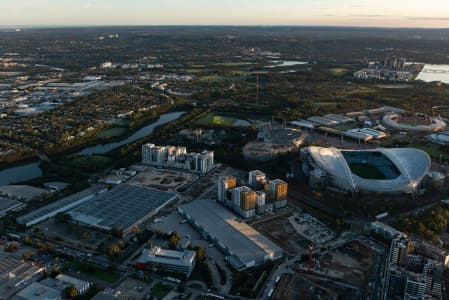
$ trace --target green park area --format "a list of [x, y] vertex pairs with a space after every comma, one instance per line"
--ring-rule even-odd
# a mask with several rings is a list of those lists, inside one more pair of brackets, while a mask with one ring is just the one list
[[93, 265], [79, 262], [71, 262], [66, 265], [66, 268], [71, 270], [73, 271], [77, 271], [84, 274], [88, 276], [91, 276], [103, 281], [107, 282], [112, 283], [116, 282], [120, 277], [119, 273], [109, 270], [103, 270]]
[[159, 283], [152, 287], [151, 292], [151, 296], [157, 299], [163, 299], [172, 289], [172, 287], [167, 285], [161, 284], [163, 283]]
[[348, 69], [344, 68], [331, 68], [333, 69], [329, 69], [329, 73], [334, 76], [341, 76], [346, 75], [349, 71]]
[[234, 126], [236, 121], [237, 121], [235, 118], [222, 116], [217, 115], [213, 114], [209, 114], [197, 120], [196, 123], [202, 125], [219, 125], [230, 126]]

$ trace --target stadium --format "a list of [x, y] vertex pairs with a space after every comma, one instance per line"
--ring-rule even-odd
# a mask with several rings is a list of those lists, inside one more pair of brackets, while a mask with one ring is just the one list
[[[370, 150], [341, 150], [333, 148], [309, 147], [302, 149], [302, 168], [305, 174], [309, 176], [310, 182], [321, 182], [325, 186], [330, 186], [343, 192], [409, 193], [415, 193], [421, 181], [430, 170], [431, 160], [428, 154], [420, 150], [409, 148], [384, 149], [382, 148]], [[314, 170], [322, 170], [318, 173]], [[317, 176], [321, 178], [313, 178]]]
[[435, 117], [431, 117], [423, 114], [418, 113], [413, 115], [402, 114], [404, 115], [394, 114], [388, 114], [384, 116], [382, 122], [388, 127], [394, 130], [399, 130], [411, 132], [435, 132], [440, 131], [445, 129], [446, 125], [444, 121], [439, 118]]

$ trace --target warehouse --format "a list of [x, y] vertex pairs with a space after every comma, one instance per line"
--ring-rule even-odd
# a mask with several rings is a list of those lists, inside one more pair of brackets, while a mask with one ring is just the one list
[[91, 201], [87, 202], [72, 210], [69, 213], [75, 221], [100, 229], [106, 230], [110, 230], [114, 228], [119, 228], [123, 230], [125, 234], [135, 227], [144, 222], [156, 214], [161, 209], [176, 198], [176, 194], [128, 184], [123, 184], [101, 194]]
[[267, 261], [279, 259], [282, 255], [282, 250], [276, 245], [260, 233], [245, 223], [237, 219], [235, 215], [214, 201], [208, 200], [198, 200], [178, 207], [178, 212], [186, 218], [206, 238], [212, 241], [221, 251], [225, 253], [227, 261], [234, 269], [241, 270], [262, 264]]
[[100, 185], [96, 185], [84, 190], [80, 192], [73, 194], [35, 210], [27, 214], [21, 216], [17, 218], [17, 223], [24, 225], [28, 227], [39, 223], [55, 216], [59, 213], [65, 212], [81, 204], [94, 198], [96, 194], [105, 192], [107, 189]]

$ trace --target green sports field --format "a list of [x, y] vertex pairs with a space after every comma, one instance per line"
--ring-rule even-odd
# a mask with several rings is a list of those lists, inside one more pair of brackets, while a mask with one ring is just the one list
[[351, 170], [352, 173], [362, 178], [367, 179], [372, 179], [381, 180], [386, 179], [385, 175], [379, 170], [375, 167], [371, 165], [367, 164], [357, 163], [350, 163], [349, 166]]

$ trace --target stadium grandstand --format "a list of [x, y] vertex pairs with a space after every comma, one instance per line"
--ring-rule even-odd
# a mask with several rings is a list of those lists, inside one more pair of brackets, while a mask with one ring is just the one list
[[[357, 192], [362, 191], [369, 192], [392, 193], [415, 193], [421, 181], [429, 171], [431, 163], [429, 155], [421, 150], [406, 148], [385, 149], [381, 148], [372, 150], [341, 150], [334, 148], [310, 147], [302, 149], [302, 168], [305, 174], [309, 176], [313, 176], [312, 171], [318, 169], [323, 171], [320, 176], [325, 176], [326, 182], [332, 187], [340, 190], [344, 192]], [[316, 182], [316, 179], [310, 181]]]

